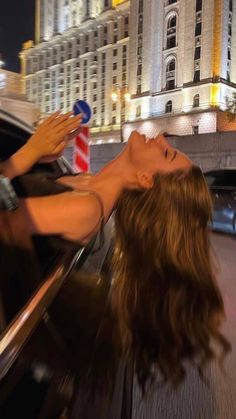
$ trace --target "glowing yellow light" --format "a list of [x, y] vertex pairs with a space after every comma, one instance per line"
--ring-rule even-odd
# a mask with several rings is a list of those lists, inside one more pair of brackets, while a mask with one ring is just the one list
[[222, 14], [221, 16], [222, 10], [222, 0], [215, 0], [214, 5], [215, 5], [214, 16], [214, 37], [213, 52], [212, 56], [213, 72], [213, 76], [219, 76], [220, 74], [221, 69], [222, 37]]
[[125, 93], [124, 97], [126, 102], [130, 102], [131, 98], [131, 97], [130, 93], [126, 92], [128, 93]]
[[124, 2], [126, 0], [113, 0], [112, 4], [113, 6], [114, 7], [115, 7], [120, 4]]
[[210, 102], [212, 106], [217, 106], [219, 105], [220, 93], [220, 86], [219, 84], [215, 84], [213, 85], [212, 85], [211, 89], [211, 93]]
[[112, 92], [112, 95], [111, 96], [113, 101], [116, 102], [118, 98], [118, 96], [116, 92]]
[[26, 50], [34, 47], [34, 42], [31, 40], [29, 40], [23, 43], [23, 50]]

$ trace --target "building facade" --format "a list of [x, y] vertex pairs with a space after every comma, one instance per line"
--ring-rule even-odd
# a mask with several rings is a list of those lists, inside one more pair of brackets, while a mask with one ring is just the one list
[[[22, 69], [27, 97], [39, 106], [43, 116], [51, 113], [60, 108], [63, 111], [71, 110], [76, 99], [81, 98], [90, 103], [93, 113], [91, 128], [93, 142], [112, 142], [120, 139], [119, 126], [122, 125], [125, 140], [132, 129], [143, 130], [152, 136], [164, 129], [184, 135], [218, 131], [223, 126], [227, 128], [227, 122], [222, 123], [222, 112], [226, 107], [226, 101], [236, 90], [236, 0], [85, 0], [36, 0], [36, 44], [27, 43], [21, 53]], [[112, 92], [117, 94], [112, 102]]]
[[35, 104], [28, 101], [23, 93], [22, 82], [23, 84], [22, 76], [20, 74], [2, 69], [0, 69], [0, 108], [10, 113], [31, 125], [35, 125], [37, 123], [39, 116], [39, 110]]
[[39, 106], [43, 116], [51, 113], [58, 109], [65, 111], [71, 110], [74, 102], [78, 98], [86, 100], [91, 105], [93, 113], [93, 119], [92, 123], [94, 131], [99, 131], [101, 126], [106, 132], [107, 126], [117, 128], [119, 121], [117, 114], [121, 114], [117, 104], [112, 104], [111, 94], [113, 86], [120, 85], [125, 86], [128, 82], [128, 75], [129, 39], [128, 35], [129, 21], [129, 2], [113, 1], [109, 0], [99, 1], [70, 0], [62, 1], [42, 0], [37, 2], [36, 35], [36, 45], [26, 43], [25, 48], [21, 53], [21, 59], [27, 97]]

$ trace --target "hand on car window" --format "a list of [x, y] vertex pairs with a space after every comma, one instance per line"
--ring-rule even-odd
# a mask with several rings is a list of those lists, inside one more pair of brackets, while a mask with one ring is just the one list
[[60, 112], [56, 112], [49, 117], [36, 129], [35, 133], [31, 136], [26, 144], [7, 160], [0, 164], [0, 171], [10, 179], [27, 172], [36, 162], [41, 161], [48, 162], [57, 159], [62, 153], [68, 142], [81, 131], [81, 125], [82, 115], [78, 115], [72, 118], [72, 112], [65, 114], [60, 114]]

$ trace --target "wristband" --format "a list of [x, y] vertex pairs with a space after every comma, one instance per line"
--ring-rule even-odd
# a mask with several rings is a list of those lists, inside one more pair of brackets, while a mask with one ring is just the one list
[[17, 196], [11, 184], [10, 180], [6, 177], [2, 175], [0, 175], [0, 210], [1, 210], [15, 211], [19, 206], [19, 201]]

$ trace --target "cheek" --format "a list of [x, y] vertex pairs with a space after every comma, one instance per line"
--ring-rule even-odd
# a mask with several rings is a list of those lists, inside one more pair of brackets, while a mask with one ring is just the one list
[[157, 151], [154, 149], [150, 149], [149, 153], [146, 154], [145, 159], [149, 166], [149, 169], [155, 171], [162, 169], [165, 164], [165, 160], [159, 151]]
[[133, 144], [131, 144], [131, 158], [133, 163], [138, 164], [143, 161], [143, 160], [145, 153], [143, 147], [137, 142], [133, 142]]

